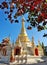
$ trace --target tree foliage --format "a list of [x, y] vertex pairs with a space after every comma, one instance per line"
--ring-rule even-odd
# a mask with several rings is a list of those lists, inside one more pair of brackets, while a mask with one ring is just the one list
[[[27, 22], [29, 22], [32, 27], [37, 27], [38, 31], [40, 31], [46, 29], [47, 29], [46, 27], [47, 21], [47, 0], [6, 0], [4, 1], [0, 4], [0, 8], [3, 9], [5, 9], [5, 14], [7, 14], [8, 18], [12, 24], [14, 21], [18, 23], [17, 17], [25, 14], [26, 13], [28, 13], [28, 17]], [[29, 29], [33, 29], [30, 27], [26, 28]], [[13, 14], [14, 14], [14, 15], [13, 16]]]

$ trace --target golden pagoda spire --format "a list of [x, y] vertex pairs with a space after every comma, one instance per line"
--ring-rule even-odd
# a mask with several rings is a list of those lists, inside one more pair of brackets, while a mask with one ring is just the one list
[[40, 40], [38, 40], [38, 41], [38, 46], [42, 47], [41, 46]]
[[41, 51], [42, 47], [39, 39], [38, 41], [38, 47]]
[[26, 35], [27, 37], [27, 35], [24, 24], [25, 20], [23, 16], [22, 19], [22, 24], [21, 35]]
[[34, 37], [32, 35], [32, 42], [34, 42]]
[[20, 40], [21, 44], [23, 41], [25, 43], [30, 42], [30, 41], [26, 32], [25, 25], [24, 27], [25, 20], [23, 16], [22, 19], [22, 24], [21, 31], [19, 35], [17, 40], [16, 41], [17, 45], [19, 42], [19, 38]]
[[35, 46], [34, 41], [34, 37], [32, 35], [32, 46], [34, 47]]

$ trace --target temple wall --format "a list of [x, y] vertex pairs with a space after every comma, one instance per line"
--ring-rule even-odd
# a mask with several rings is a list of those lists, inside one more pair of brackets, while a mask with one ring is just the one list
[[43, 51], [39, 51], [39, 56], [44, 56]]
[[1, 59], [0, 60], [5, 63], [9, 63], [10, 59], [9, 61], [10, 57], [11, 56], [1, 56]]

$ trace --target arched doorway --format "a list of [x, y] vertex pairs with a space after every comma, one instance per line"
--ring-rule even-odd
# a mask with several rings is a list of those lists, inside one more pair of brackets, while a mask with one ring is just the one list
[[39, 49], [35, 48], [35, 55], [38, 56], [39, 54], [38, 55], [38, 50]]
[[21, 47], [19, 47], [17, 46], [14, 50], [14, 54], [16, 55], [20, 55], [21, 51]]

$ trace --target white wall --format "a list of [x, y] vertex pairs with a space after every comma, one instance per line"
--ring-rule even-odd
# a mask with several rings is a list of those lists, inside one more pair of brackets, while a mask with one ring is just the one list
[[10, 56], [2, 56], [1, 59], [1, 61], [5, 63], [9, 63], [10, 61]]

